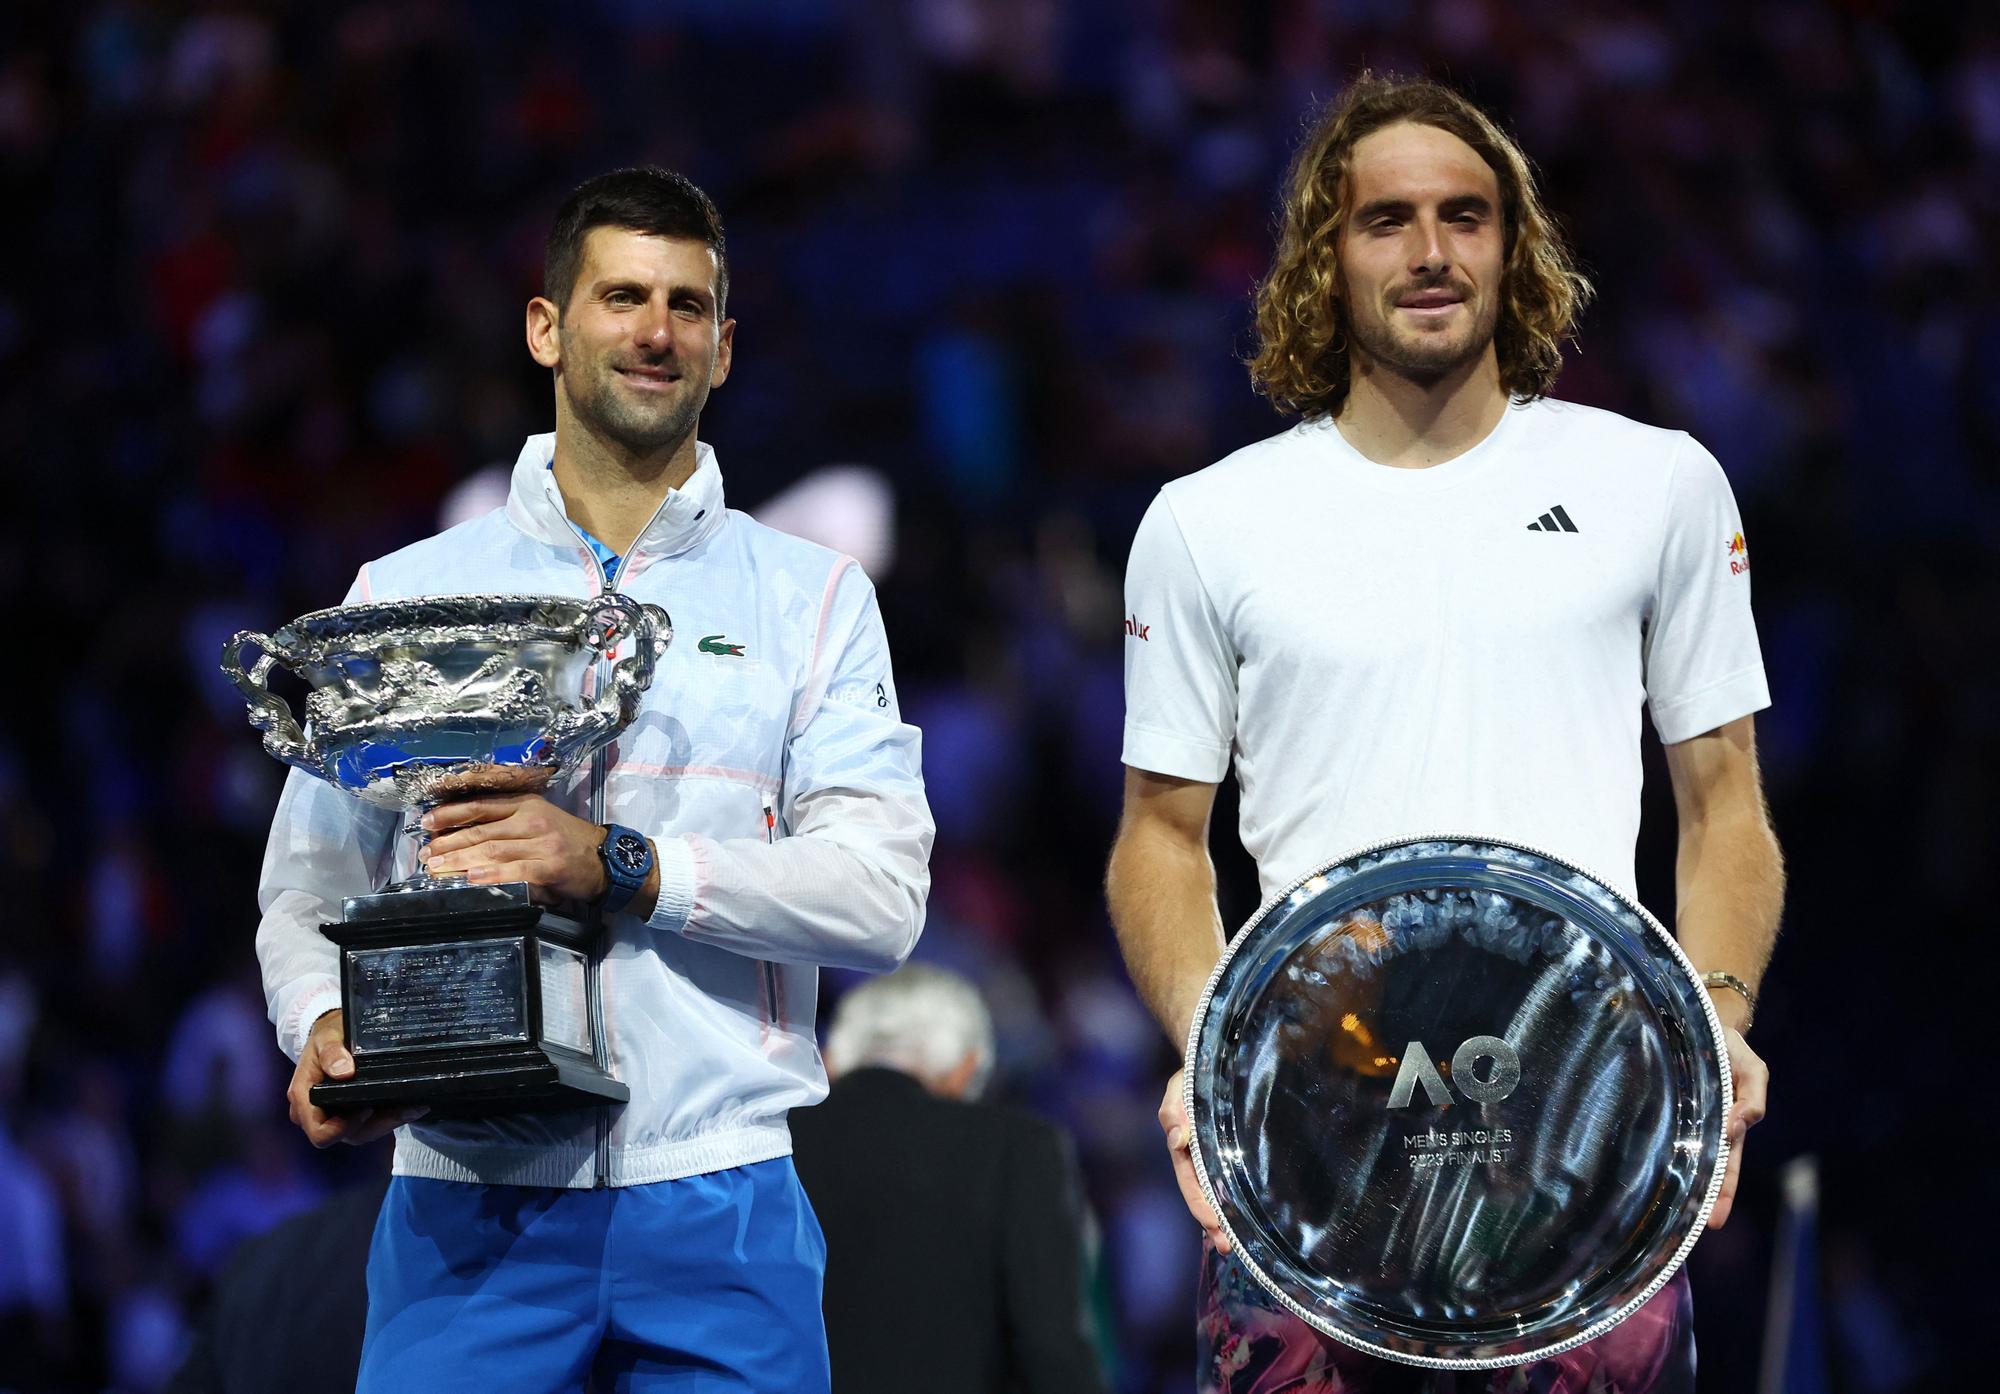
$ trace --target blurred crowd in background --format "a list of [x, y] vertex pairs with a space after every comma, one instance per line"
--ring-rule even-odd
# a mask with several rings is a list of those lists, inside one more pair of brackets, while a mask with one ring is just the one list
[[[1816, 1153], [1823, 1199], [1818, 1272], [1836, 1388], [1867, 1393], [1958, 1388], [1952, 1341], [1997, 1317], [1983, 1186], [1994, 1137], [1970, 1029], [1992, 1006], [1971, 959], [1988, 924], [1995, 774], [2000, 336], [1992, 229], [2000, 219], [2000, 18], [1959, 3], [1556, 0], [595, 0], [585, 3], [82, 0], [0, 12], [0, 181], [8, 250], [0, 276], [0, 622], [11, 646], [0, 778], [0, 1389], [158, 1389], [233, 1244], [386, 1165], [386, 1149], [314, 1153], [290, 1124], [252, 950], [256, 872], [281, 776], [216, 667], [223, 638], [338, 601], [361, 562], [426, 534], [552, 416], [549, 382], [521, 345], [552, 209], [581, 177], [647, 159], [687, 172], [718, 200], [730, 234], [737, 368], [702, 423], [738, 508], [817, 480], [887, 529], [871, 547], [907, 716], [921, 726], [939, 838], [921, 956], [973, 975], [999, 1019], [997, 1092], [1073, 1130], [1100, 1230], [1099, 1308], [1116, 1389], [1188, 1388], [1197, 1234], [1175, 1193], [1153, 1116], [1174, 1056], [1123, 977], [1099, 888], [1120, 792], [1122, 566], [1133, 527], [1159, 484], [1285, 426], [1247, 385], [1248, 295], [1267, 258], [1278, 174], [1309, 113], [1362, 66], [1455, 82], [1519, 134], [1600, 291], [1556, 394], [1693, 432], [1723, 461], [1744, 512], [1775, 707], [1758, 722], [1765, 776], [1793, 873], [1786, 928], [1752, 1039], [1773, 1065], [1771, 1118], [1752, 1135], [1739, 1218], [1694, 1251], [1704, 1389], [1756, 1387], [1780, 1163]], [[1670, 918], [1673, 813], [1653, 751], [1640, 891]], [[1241, 922], [1256, 896], [1226, 797], [1217, 819], [1225, 920]]]

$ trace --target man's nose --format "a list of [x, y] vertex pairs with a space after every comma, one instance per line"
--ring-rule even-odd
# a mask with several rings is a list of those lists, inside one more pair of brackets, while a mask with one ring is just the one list
[[1437, 219], [1421, 219], [1416, 225], [1419, 241], [1410, 267], [1413, 273], [1429, 276], [1440, 275], [1450, 268], [1449, 256], [1442, 234], [1442, 225]]
[[635, 337], [640, 346], [651, 352], [663, 354], [671, 351], [673, 340], [670, 314], [665, 308], [655, 311], [649, 308], [634, 327]]

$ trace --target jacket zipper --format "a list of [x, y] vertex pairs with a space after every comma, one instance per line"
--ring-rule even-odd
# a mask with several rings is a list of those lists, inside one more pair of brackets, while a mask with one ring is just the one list
[[[763, 961], [761, 965], [764, 978], [766, 997], [770, 1007], [771, 1028], [778, 1029], [781, 1019], [777, 966], [769, 961]], [[775, 813], [773, 804], [766, 802], [763, 807], [767, 845], [775, 845]]]
[[[609, 1044], [604, 1021], [604, 941], [606, 933], [600, 913], [596, 949], [588, 959], [589, 971], [594, 980], [593, 1005], [593, 1035], [597, 1067], [609, 1074]], [[595, 1135], [593, 1189], [609, 1186], [611, 1111], [609, 1104], [599, 1104], [595, 1110]], [[607, 748], [602, 747], [592, 755], [590, 814], [592, 822], [603, 824], [605, 809], [605, 788], [608, 778]]]
[[[609, 1045], [603, 1022], [604, 964], [603, 929], [600, 923], [598, 951], [591, 955], [588, 968], [596, 983], [593, 1029], [598, 1067], [609, 1071]], [[595, 1135], [593, 1189], [609, 1187], [611, 1116], [611, 1106], [603, 1103], [595, 1108]], [[608, 745], [593, 753], [590, 801], [591, 821], [603, 825], [609, 768]], [[581, 529], [569, 518], [566, 506], [559, 503], [559, 511], [596, 573], [602, 595], [614, 589], [601, 561]], [[628, 571], [641, 539], [663, 511], [667, 500], [664, 496], [619, 563], [621, 572]]]

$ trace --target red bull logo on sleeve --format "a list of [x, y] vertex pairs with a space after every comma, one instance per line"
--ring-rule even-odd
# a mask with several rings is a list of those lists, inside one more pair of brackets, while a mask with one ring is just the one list
[[1729, 570], [1732, 575], [1739, 575], [1747, 573], [1750, 567], [1747, 551], [1747, 542], [1739, 529], [1727, 542], [1727, 553], [1729, 561]]

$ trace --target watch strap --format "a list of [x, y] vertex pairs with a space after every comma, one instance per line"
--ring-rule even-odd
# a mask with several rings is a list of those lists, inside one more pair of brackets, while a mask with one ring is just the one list
[[1741, 996], [1753, 1013], [1757, 1002], [1755, 991], [1741, 978], [1727, 971], [1715, 970], [1701, 974], [1701, 981], [1706, 988], [1723, 988], [1734, 992]]

